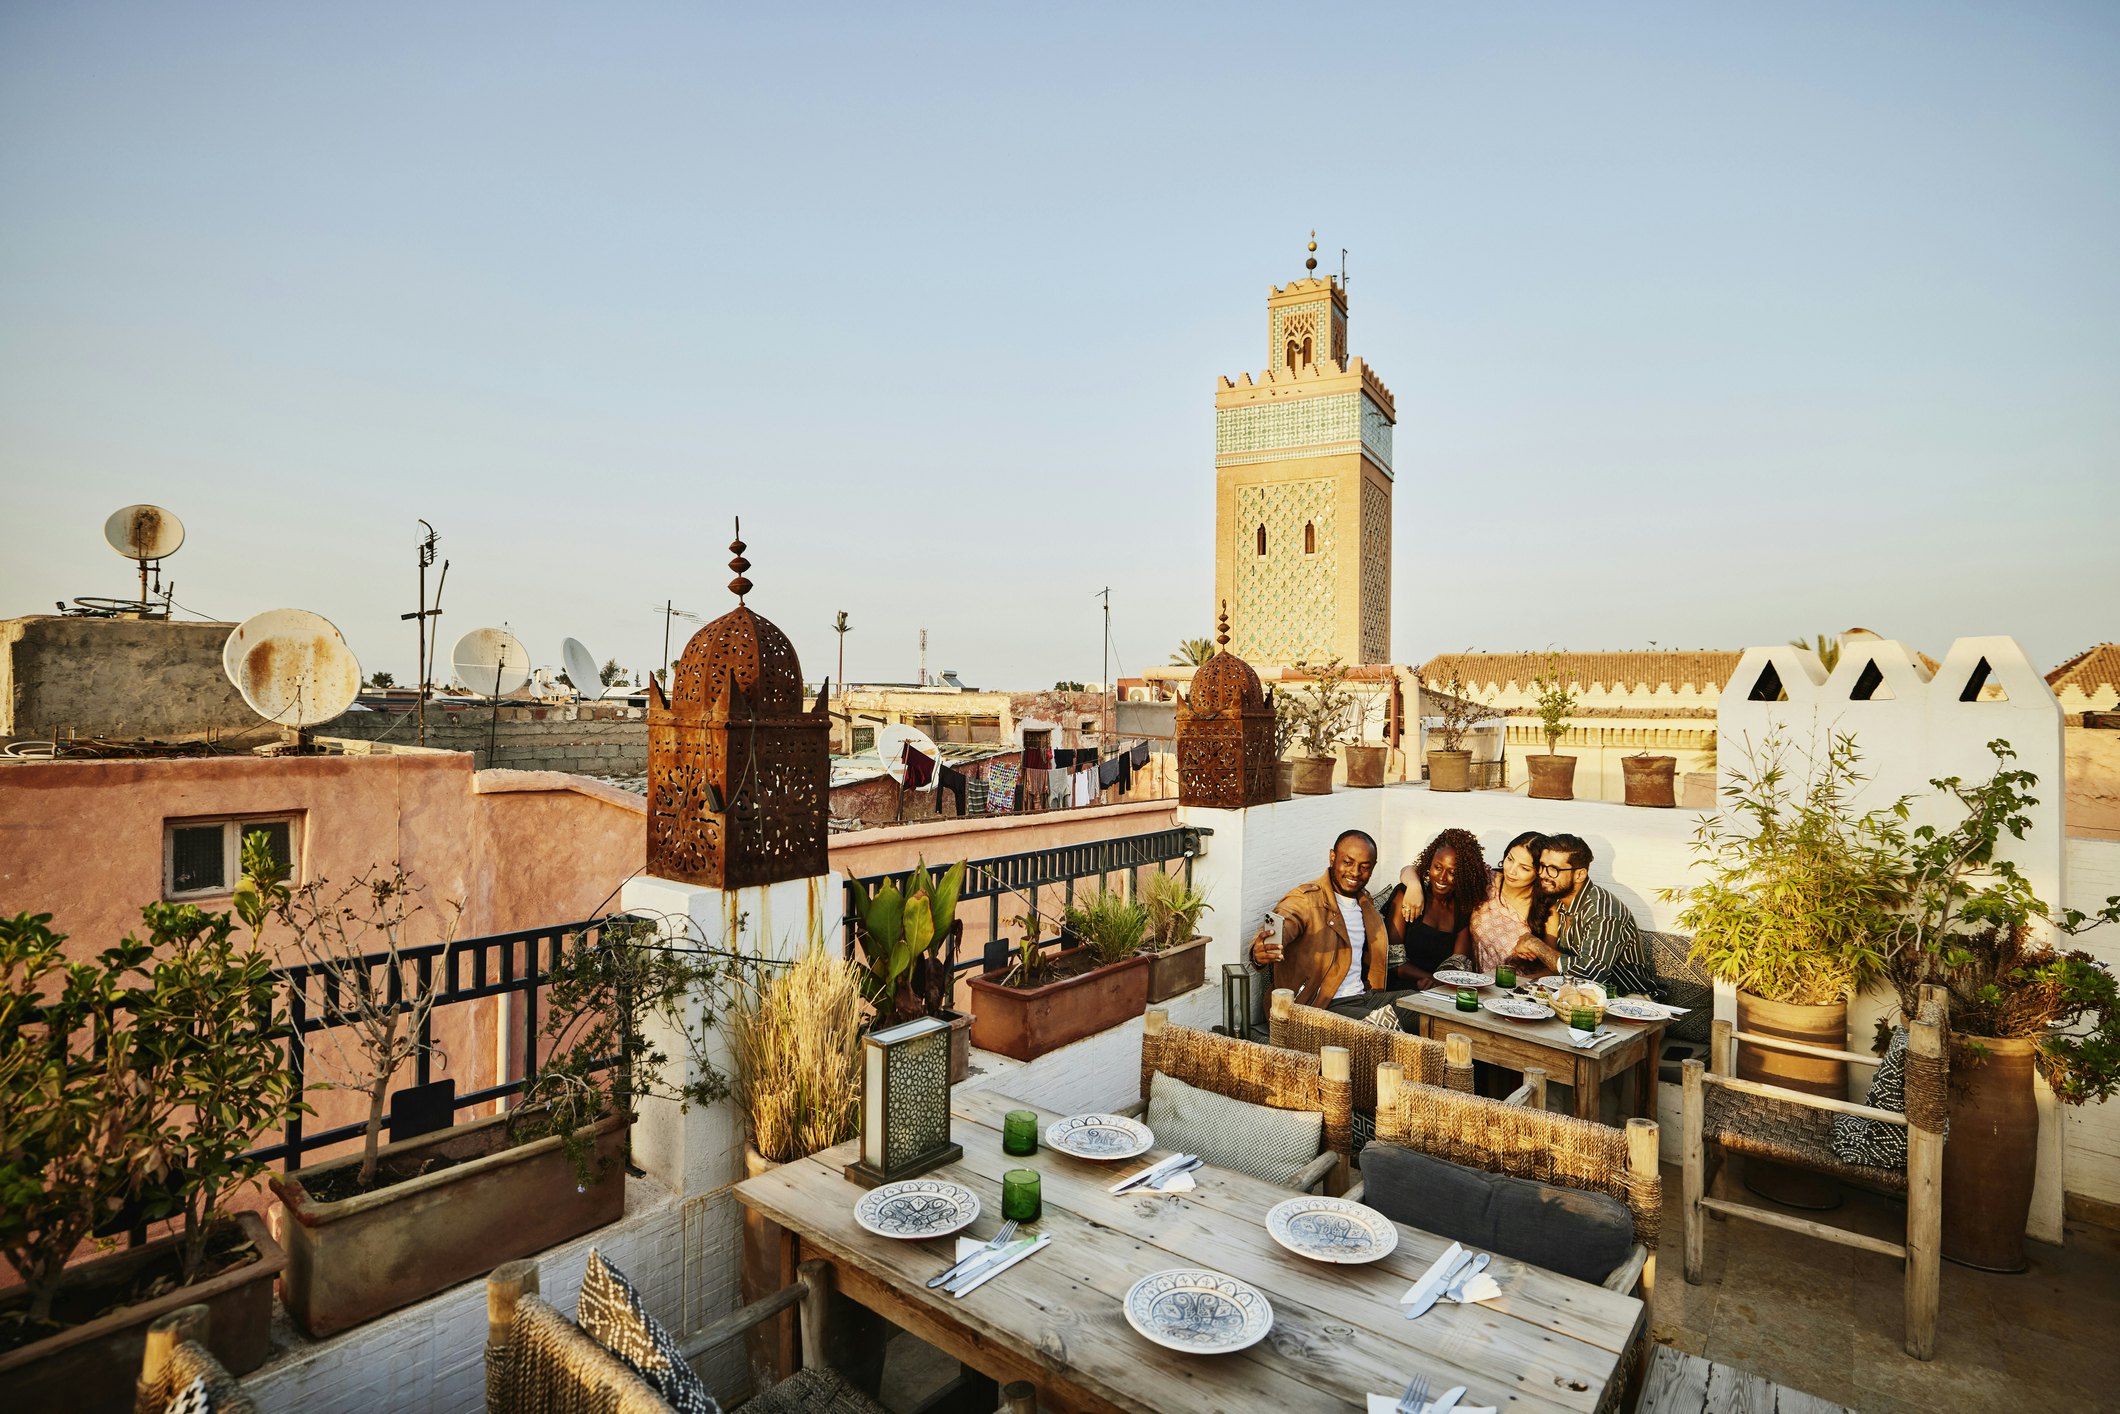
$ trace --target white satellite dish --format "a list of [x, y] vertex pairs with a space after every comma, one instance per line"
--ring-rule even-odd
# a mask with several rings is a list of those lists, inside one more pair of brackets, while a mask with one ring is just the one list
[[604, 696], [605, 690], [594, 656], [580, 640], [570, 637], [562, 639], [561, 652], [563, 665], [578, 694], [585, 700], [597, 700]]
[[519, 639], [505, 629], [487, 627], [472, 630], [459, 639], [452, 651], [452, 664], [458, 682], [472, 692], [499, 697], [515, 692], [529, 681], [530, 661], [526, 650]]
[[903, 748], [909, 745], [937, 762], [937, 772], [921, 790], [933, 790], [939, 780], [942, 755], [935, 743], [924, 733], [913, 727], [900, 724], [890, 724], [878, 728], [876, 735], [876, 749], [884, 767], [894, 781], [903, 784], [906, 775]]
[[184, 527], [176, 515], [165, 509], [147, 503], [122, 508], [109, 517], [104, 528], [105, 541], [122, 556], [138, 561], [160, 560], [176, 552], [184, 541]]
[[305, 729], [338, 717], [352, 705], [360, 689], [361, 667], [337, 628], [322, 616], [302, 609], [282, 608], [255, 614], [236, 627], [224, 642], [224, 669], [251, 709], [267, 720], [289, 728]]

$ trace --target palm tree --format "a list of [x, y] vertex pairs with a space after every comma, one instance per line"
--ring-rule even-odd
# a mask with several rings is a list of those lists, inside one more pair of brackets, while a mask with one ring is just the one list
[[1801, 649], [1810, 649], [1815, 652], [1825, 670], [1830, 674], [1836, 666], [1840, 651], [1840, 643], [1837, 635], [1817, 634], [1814, 641], [1808, 641], [1800, 637], [1791, 639], [1790, 644]]
[[1197, 666], [1205, 664], [1219, 650], [1214, 642], [1206, 638], [1181, 640], [1178, 650], [1171, 655], [1168, 663], [1179, 666]]

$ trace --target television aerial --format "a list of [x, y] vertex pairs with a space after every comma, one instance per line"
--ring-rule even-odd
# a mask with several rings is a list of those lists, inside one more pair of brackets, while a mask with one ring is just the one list
[[[106, 521], [103, 534], [107, 544], [119, 554], [136, 562], [140, 578], [137, 601], [77, 600], [93, 613], [125, 613], [152, 614], [157, 607], [150, 595], [149, 579], [151, 570], [154, 577], [153, 593], [161, 594], [160, 561], [182, 547], [185, 529], [176, 514], [152, 504], [137, 504], [116, 510]], [[160, 611], [167, 616], [166, 597]]]
[[338, 717], [355, 701], [361, 682], [361, 667], [339, 630], [326, 618], [304, 609], [278, 608], [253, 615], [231, 631], [223, 645], [223, 669], [250, 708], [262, 718], [295, 732], [299, 741], [311, 727]]
[[597, 700], [604, 696], [606, 690], [593, 654], [581, 641], [571, 637], [563, 638], [561, 653], [563, 665], [578, 694], [585, 700]]
[[498, 698], [517, 691], [529, 681], [530, 661], [526, 650], [518, 638], [504, 628], [485, 627], [472, 630], [458, 640], [452, 651], [452, 664], [458, 682], [471, 691]]
[[942, 757], [939, 749], [932, 739], [916, 728], [901, 724], [888, 724], [877, 729], [875, 748], [885, 769], [894, 781], [903, 786], [906, 778], [904, 751], [908, 746], [935, 761], [937, 768], [926, 784], [915, 789], [932, 792], [939, 780]]

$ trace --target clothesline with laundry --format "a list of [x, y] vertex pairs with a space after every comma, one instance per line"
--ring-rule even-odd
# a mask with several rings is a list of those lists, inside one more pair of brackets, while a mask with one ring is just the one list
[[1153, 752], [1149, 739], [1140, 739], [1106, 757], [1094, 748], [1026, 747], [1016, 761], [994, 759], [986, 762], [983, 776], [938, 761], [909, 742], [901, 744], [904, 788], [921, 791], [933, 783], [937, 795], [936, 812], [941, 815], [946, 798], [958, 816], [976, 814], [1002, 815], [1095, 805], [1107, 790], [1124, 794], [1132, 788], [1134, 775], [1147, 769]]

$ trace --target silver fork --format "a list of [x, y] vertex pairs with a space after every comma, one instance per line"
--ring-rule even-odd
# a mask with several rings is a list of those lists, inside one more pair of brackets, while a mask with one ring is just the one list
[[929, 1289], [938, 1287], [962, 1273], [967, 1264], [988, 1253], [1000, 1250], [1014, 1237], [1018, 1227], [1018, 1220], [1011, 1219], [1005, 1222], [992, 1239], [981, 1249], [953, 1263], [936, 1277], [926, 1283]]
[[1396, 1406], [1397, 1414], [1420, 1414], [1426, 1403], [1429, 1385], [1426, 1377], [1418, 1375], [1409, 1381]]

